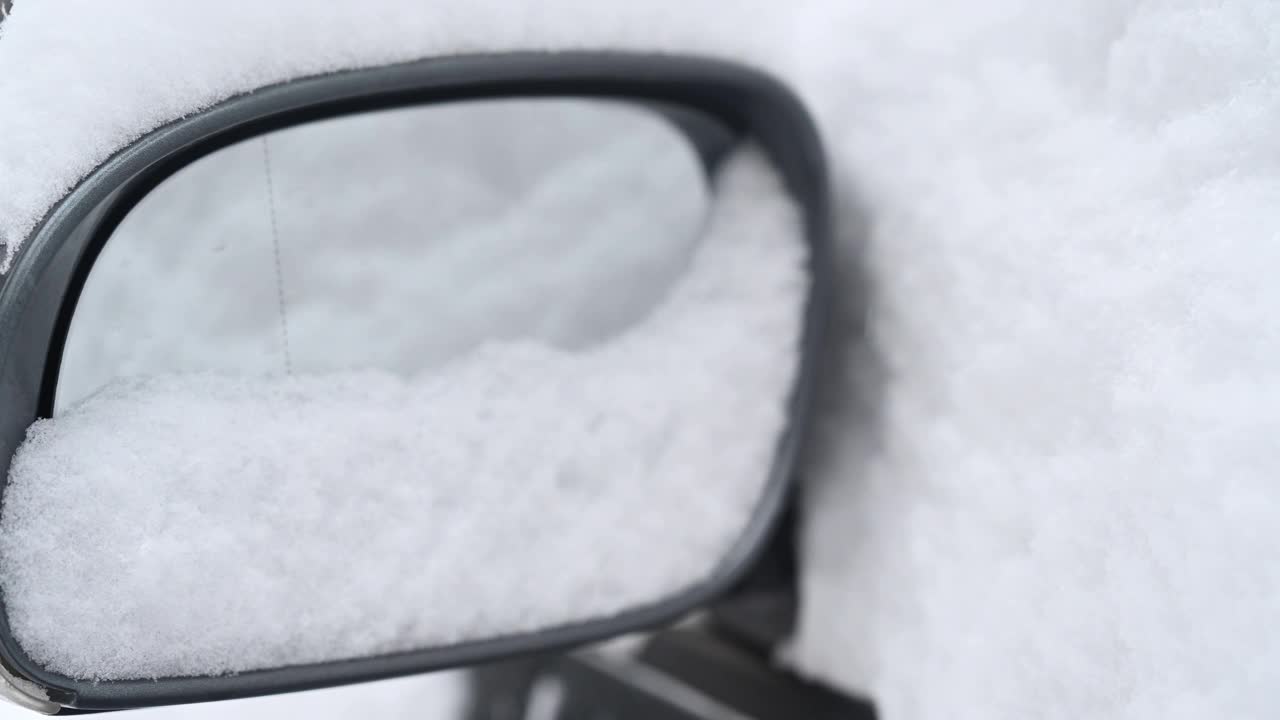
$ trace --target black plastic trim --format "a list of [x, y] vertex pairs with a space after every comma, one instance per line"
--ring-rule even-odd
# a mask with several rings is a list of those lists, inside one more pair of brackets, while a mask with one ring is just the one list
[[709, 114], [763, 146], [804, 208], [811, 283], [806, 303], [800, 365], [789, 406], [789, 424], [778, 445], [770, 477], [751, 523], [712, 576], [675, 596], [613, 616], [528, 633], [413, 652], [248, 672], [230, 676], [92, 682], [73, 679], [45, 670], [31, 660], [13, 638], [4, 613], [0, 611], [0, 662], [17, 674], [49, 688], [53, 700], [71, 709], [104, 710], [218, 700], [311, 689], [381, 679], [572, 647], [670, 623], [731, 590], [749, 573], [775, 528], [790, 492], [798, 455], [809, 432], [830, 293], [830, 203], [825, 158], [817, 131], [799, 100], [781, 83], [762, 73], [732, 63], [696, 57], [598, 52], [564, 52], [458, 56], [302, 79], [245, 94], [152, 132], [101, 165], [50, 212], [20, 251], [11, 270], [0, 282], [0, 477], [7, 477], [8, 465], [29, 424], [50, 411], [62, 341], [80, 289], [104, 238], [134, 203], [166, 176], [218, 148], [274, 129], [342, 114], [421, 103], [492, 97], [568, 95], [622, 98], [684, 106]]

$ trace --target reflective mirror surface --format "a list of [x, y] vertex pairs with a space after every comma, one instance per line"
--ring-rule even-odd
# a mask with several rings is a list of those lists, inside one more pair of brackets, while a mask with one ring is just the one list
[[173, 175], [139, 203], [110, 237], [87, 280], [67, 337], [54, 417], [35, 424], [13, 462], [0, 521], [0, 578], [12, 632], [35, 662], [69, 677], [106, 680], [211, 675], [429, 648], [602, 618], [673, 598], [715, 575], [750, 525], [786, 423], [807, 282], [799, 214], [772, 169], [750, 145], [738, 148], [708, 177], [695, 148], [665, 116], [645, 106], [583, 99], [510, 99], [418, 107], [339, 118], [282, 130], [220, 150]]
[[572, 349], [599, 343], [648, 313], [690, 260], [707, 213], [707, 181], [693, 147], [661, 114], [639, 106], [593, 100], [490, 100], [402, 109], [298, 126], [222, 150], [184, 169], [145, 198], [114, 233], [93, 268], [69, 331], [57, 396], [61, 410], [117, 377], [208, 370], [269, 374], [381, 368], [406, 376], [438, 365], [486, 341], [524, 338]]

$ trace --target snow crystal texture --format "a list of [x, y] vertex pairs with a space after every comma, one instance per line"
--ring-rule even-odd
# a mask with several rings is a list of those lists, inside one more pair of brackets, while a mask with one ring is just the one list
[[0, 581], [14, 634], [33, 659], [52, 670], [79, 678], [110, 679], [205, 675], [401, 651], [508, 634], [609, 615], [669, 597], [709, 577], [739, 538], [757, 505], [786, 416], [807, 283], [798, 213], [768, 165], [755, 153], [745, 150], [722, 170], [709, 224], [687, 271], [650, 315], [610, 341], [572, 352], [529, 340], [492, 340], [411, 378], [376, 370], [266, 376], [203, 374], [154, 375], [116, 380], [53, 419], [37, 422], [14, 458], [0, 516]]
[[822, 124], [837, 178], [841, 271], [868, 295], [843, 291], [845, 376], [831, 394], [822, 452], [808, 472], [802, 623], [790, 656], [800, 667], [844, 689], [871, 694], [887, 720], [958, 718], [1271, 718], [1280, 713], [1280, 632], [1275, 631], [1280, 586], [1280, 460], [1273, 439], [1280, 427], [1274, 278], [1280, 234], [1280, 160], [1274, 128], [1280, 107], [1280, 6], [1269, 0], [1085, 0], [1051, 4], [1029, 0], [815, 0], [735, 2], [712, 0], [372, 3], [275, 2], [218, 14], [173, 3], [27, 2], [19, 2], [0, 47], [1, 79], [0, 233], [12, 246], [72, 183], [132, 136], [233, 93], [287, 77], [455, 51], [599, 47], [717, 54], [766, 66], [799, 88]]

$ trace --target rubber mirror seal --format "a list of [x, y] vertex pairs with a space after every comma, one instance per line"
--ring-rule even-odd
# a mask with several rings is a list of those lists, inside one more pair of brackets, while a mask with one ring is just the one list
[[358, 112], [416, 104], [497, 97], [576, 96], [623, 99], [687, 107], [711, 116], [762, 146], [803, 208], [811, 283], [805, 303], [799, 368], [789, 403], [788, 427], [779, 439], [769, 478], [749, 526], [710, 577], [673, 597], [612, 616], [503, 637], [417, 651], [248, 672], [226, 676], [92, 682], [43, 670], [15, 641], [0, 602], [0, 662], [9, 673], [42, 686], [51, 700], [75, 713], [240, 698], [336, 686], [482, 663], [525, 654], [564, 649], [669, 624], [730, 591], [752, 568], [774, 530], [793, 488], [798, 460], [810, 434], [831, 289], [829, 184], [820, 135], [800, 101], [782, 83], [756, 70], [725, 61], [685, 56], [576, 51], [455, 56], [301, 79], [244, 94], [153, 131], [104, 162], [49, 213], [18, 253], [11, 271], [0, 280], [0, 475], [7, 478], [9, 463], [29, 424], [49, 412], [63, 337], [81, 285], [104, 238], [133, 204], [164, 178], [202, 156], [240, 140], [299, 123]]

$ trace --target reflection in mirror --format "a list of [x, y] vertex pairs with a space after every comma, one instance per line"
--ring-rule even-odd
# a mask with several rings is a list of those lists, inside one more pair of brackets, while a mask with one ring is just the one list
[[11, 630], [35, 663], [65, 676], [106, 680], [219, 674], [435, 647], [596, 619], [668, 599], [712, 577], [752, 520], [786, 421], [806, 287], [799, 215], [769, 165], [749, 146], [733, 151], [709, 186], [697, 152], [665, 117], [639, 105], [578, 99], [512, 99], [418, 107], [339, 118], [281, 130], [216, 151], [169, 178], [138, 204], [109, 239], [88, 278], [68, 333], [53, 418], [36, 423], [13, 461], [0, 520], [0, 580]]
[[660, 115], [634, 105], [581, 100], [500, 100], [402, 109], [304, 125], [224, 149], [190, 166], [145, 197], [107, 243], [85, 287], [67, 341], [57, 394], [58, 410], [68, 407], [116, 377], [210, 370], [267, 374], [382, 368], [404, 376], [436, 366], [487, 340], [527, 338], [572, 350], [600, 342], [648, 312], [689, 260], [699, 238], [707, 204], [706, 180], [694, 149]]

